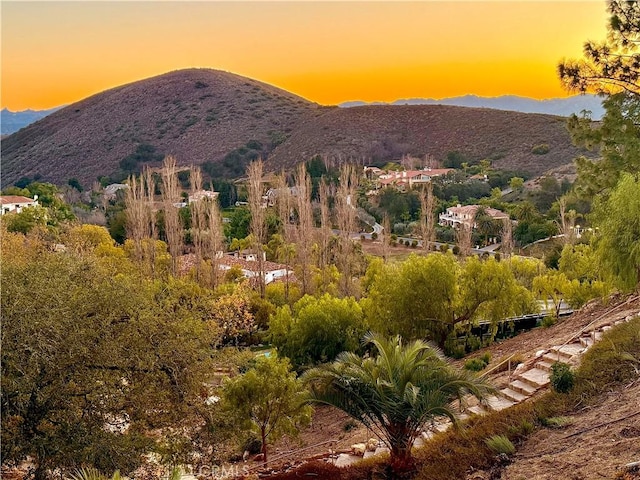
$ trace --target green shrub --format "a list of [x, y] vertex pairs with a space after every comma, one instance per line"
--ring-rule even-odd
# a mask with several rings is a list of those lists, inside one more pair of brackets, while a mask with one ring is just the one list
[[460, 253], [460, 247], [457, 245], [455, 245], [452, 250], [454, 255], [459, 255]]
[[474, 358], [465, 362], [464, 367], [464, 369], [472, 371], [479, 371], [483, 370], [486, 366], [487, 364], [482, 361], [482, 360], [478, 358]]
[[504, 454], [509, 455], [515, 453], [515, 447], [508, 437], [504, 435], [495, 435], [485, 440], [485, 442], [489, 449], [498, 454]]
[[573, 424], [573, 419], [569, 417], [563, 416], [555, 416], [557, 417], [541, 418], [541, 422], [545, 427], [554, 428], [562, 428], [569, 425]]
[[535, 146], [531, 149], [531, 153], [538, 155], [542, 155], [547, 154], [550, 150], [549, 145], [547, 144], [540, 144]]
[[473, 358], [466, 361], [464, 365], [464, 369], [472, 371], [481, 371], [489, 364], [491, 357], [489, 353], [486, 353], [480, 357]]
[[552, 366], [550, 381], [552, 389], [559, 393], [567, 393], [571, 391], [575, 382], [575, 375], [568, 364], [561, 362], [555, 362]]
[[549, 315], [543, 318], [541, 323], [542, 327], [547, 328], [553, 326], [556, 322], [555, 316]]

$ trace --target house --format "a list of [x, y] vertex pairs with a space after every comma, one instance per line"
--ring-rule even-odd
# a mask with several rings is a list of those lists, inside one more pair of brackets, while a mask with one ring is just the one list
[[219, 197], [219, 192], [212, 191], [206, 190], [199, 190], [189, 195], [188, 199], [188, 203], [191, 203], [199, 201], [203, 199], [209, 199], [213, 200]]
[[288, 194], [292, 197], [298, 197], [298, 190], [295, 186], [293, 187], [286, 187], [286, 190], [279, 188], [269, 188], [266, 193], [263, 197], [263, 202], [268, 206], [274, 206], [276, 203], [278, 197], [288, 190]]
[[[246, 278], [250, 280], [259, 278], [259, 263], [254, 255], [243, 258], [231, 254], [225, 255], [218, 260], [219, 268], [225, 271], [229, 270], [235, 266], [239, 267]], [[284, 265], [264, 260], [262, 263], [264, 283], [269, 284], [294, 273]]]
[[444, 168], [440, 169], [425, 168], [421, 170], [383, 171], [376, 168], [368, 167], [364, 174], [375, 182], [376, 189], [392, 186], [394, 186], [400, 190], [405, 191], [412, 188], [429, 183], [434, 178], [446, 175], [455, 169]]
[[[475, 217], [478, 210], [482, 206], [476, 205], [469, 205], [463, 206], [459, 204], [457, 206], [447, 208], [447, 210], [439, 215], [439, 224], [445, 226], [451, 226], [456, 228], [462, 224], [466, 225], [469, 227], [476, 228]], [[495, 220], [500, 221], [510, 218], [508, 214], [496, 209], [488, 207], [484, 207], [485, 212]]]
[[[242, 272], [243, 276], [251, 281], [255, 281], [259, 276], [259, 267], [256, 255], [248, 250], [244, 250], [239, 252], [232, 252], [225, 254], [220, 252], [216, 255], [218, 267], [223, 273], [234, 267], [238, 267]], [[263, 275], [265, 284], [269, 284], [277, 280], [288, 277], [293, 278], [293, 271], [288, 269], [285, 265], [264, 260], [262, 263], [263, 267]], [[180, 265], [179, 270], [182, 275], [186, 274], [195, 267], [196, 259], [195, 254], [188, 254], [180, 257]]]
[[106, 185], [108, 186], [104, 187], [103, 194], [107, 199], [112, 199], [116, 197], [117, 191], [130, 188], [129, 187], [129, 185], [125, 184], [117, 183], [113, 183], [115, 184]]
[[21, 196], [16, 196], [10, 195], [8, 196], [0, 196], [0, 215], [7, 213], [19, 213], [25, 208], [38, 205], [38, 198], [37, 194], [33, 199], [27, 197]]

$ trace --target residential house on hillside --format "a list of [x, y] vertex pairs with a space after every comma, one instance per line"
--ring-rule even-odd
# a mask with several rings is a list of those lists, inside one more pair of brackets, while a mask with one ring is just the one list
[[198, 202], [203, 199], [214, 199], [218, 198], [219, 192], [212, 191], [206, 190], [200, 190], [193, 193], [188, 196], [188, 203]]
[[[268, 206], [274, 206], [276, 203], [278, 197], [284, 193], [281, 188], [269, 188], [266, 193], [263, 197], [263, 202]], [[290, 197], [297, 197], [298, 193], [298, 189], [294, 186], [295, 187], [286, 187], [285, 191], [288, 190]]]
[[[456, 228], [462, 224], [466, 225], [469, 227], [476, 228], [475, 218], [480, 205], [469, 205], [463, 206], [459, 204], [457, 206], [447, 208], [446, 211], [439, 215], [439, 224], [443, 226], [451, 226]], [[510, 218], [508, 214], [496, 209], [488, 207], [483, 207], [486, 213], [495, 220], [500, 221]]]
[[114, 183], [106, 186], [103, 191], [103, 195], [109, 200], [115, 198], [116, 195], [119, 190], [128, 189], [130, 185], [118, 183]]
[[[259, 263], [254, 255], [243, 258], [229, 254], [219, 259], [219, 268], [225, 271], [229, 270], [235, 266], [240, 268], [244, 276], [250, 280], [259, 278]], [[264, 283], [269, 284], [277, 280], [282, 279], [293, 274], [285, 265], [264, 260], [262, 263], [263, 271]]]
[[[223, 273], [234, 267], [238, 267], [245, 278], [255, 281], [259, 276], [259, 267], [256, 255], [248, 250], [243, 250], [239, 252], [230, 252], [225, 254], [221, 251], [216, 255], [218, 267]], [[267, 261], [263, 256], [263, 273], [265, 284], [269, 284], [273, 282], [288, 277], [293, 279], [293, 271], [288, 269], [285, 265]], [[196, 256], [193, 254], [188, 254], [180, 257], [180, 272], [183, 276], [187, 274], [196, 266]]]
[[374, 167], [365, 167], [365, 176], [374, 182], [376, 190], [390, 186], [394, 186], [401, 191], [405, 191], [430, 182], [434, 178], [442, 176], [455, 170], [446, 168], [438, 169], [427, 168], [420, 170], [384, 171]]
[[21, 196], [15, 196], [11, 195], [9, 196], [0, 196], [0, 215], [8, 213], [20, 213], [25, 208], [38, 205], [38, 198], [37, 194], [33, 199], [27, 197]]

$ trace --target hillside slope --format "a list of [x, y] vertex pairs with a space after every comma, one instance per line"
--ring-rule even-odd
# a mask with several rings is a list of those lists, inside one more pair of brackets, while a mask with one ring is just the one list
[[254, 139], [267, 146], [274, 138], [286, 136], [300, 121], [319, 112], [318, 106], [302, 98], [266, 84], [230, 73], [205, 69], [189, 69], [169, 73], [108, 90], [66, 107], [4, 139], [2, 145], [3, 184], [9, 184], [22, 177], [39, 173], [44, 180], [60, 183], [74, 176], [83, 183], [90, 182], [100, 175], [108, 175], [117, 170], [120, 160], [133, 153], [139, 144], [152, 145], [161, 154], [174, 154], [181, 165], [219, 160], [227, 153]]
[[[166, 154], [174, 154], [180, 165], [209, 163], [224, 165], [217, 174], [240, 175], [247, 159], [223, 158], [230, 152], [254, 140], [261, 144], [250, 153], [265, 157], [267, 171], [289, 168], [318, 154], [340, 162], [348, 159], [365, 162], [397, 160], [404, 154], [421, 155], [429, 154], [442, 161], [450, 151], [460, 151], [474, 161], [490, 157], [497, 168], [526, 170], [535, 176], [551, 168], [570, 163], [579, 152], [571, 143], [562, 117], [485, 109], [432, 105], [406, 106], [366, 106], [350, 108], [323, 107], [275, 87], [230, 73], [207, 69], [189, 69], [169, 73], [111, 89], [66, 107], [2, 140], [2, 183], [7, 186], [24, 176], [40, 175], [42, 179], [61, 184], [74, 177], [87, 186], [98, 177], [118, 173], [120, 162], [142, 146], [147, 151], [155, 149], [156, 159]], [[547, 154], [534, 155], [531, 148], [542, 144], [550, 146]]]
[[[488, 109], [436, 105], [386, 106], [374, 105], [330, 110], [294, 131], [288, 141], [276, 148], [270, 159], [274, 166], [288, 166], [298, 158], [306, 158], [314, 154], [321, 154], [333, 158], [377, 159], [398, 158], [405, 153], [421, 156], [429, 153], [437, 159], [444, 159], [449, 152], [458, 150], [474, 160], [490, 158], [496, 168], [523, 170], [536, 176], [549, 169], [570, 163], [580, 152], [571, 143], [564, 118], [538, 114], [528, 114]], [[532, 147], [542, 144], [549, 145], [549, 152], [542, 155], [532, 154]]]

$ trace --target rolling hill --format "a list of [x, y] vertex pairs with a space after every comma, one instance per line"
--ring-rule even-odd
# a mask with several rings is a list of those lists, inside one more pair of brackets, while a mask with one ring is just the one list
[[[238, 176], [247, 161], [259, 154], [266, 158], [266, 170], [286, 169], [319, 153], [339, 161], [350, 159], [367, 162], [398, 159], [402, 154], [431, 155], [442, 160], [448, 152], [458, 150], [473, 159], [491, 158], [498, 168], [525, 170], [535, 175], [553, 167], [569, 163], [580, 152], [573, 148], [562, 117], [485, 109], [434, 105], [398, 106], [368, 106], [344, 108], [322, 106], [267, 84], [230, 73], [207, 69], [190, 69], [172, 72], [111, 89], [66, 107], [3, 139], [2, 144], [2, 185], [9, 185], [24, 176], [40, 175], [42, 179], [61, 184], [74, 177], [87, 186], [101, 175], [122, 174], [122, 162], [144, 152], [153, 152], [146, 160], [156, 161], [167, 153], [175, 155], [179, 164], [208, 164], [219, 175]], [[548, 144], [548, 154], [534, 155], [531, 149], [540, 144]]]

